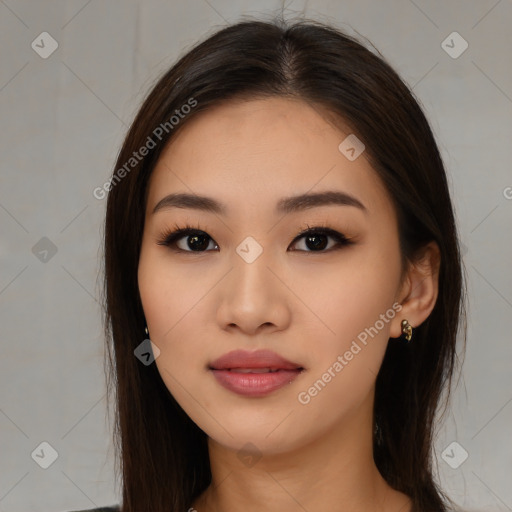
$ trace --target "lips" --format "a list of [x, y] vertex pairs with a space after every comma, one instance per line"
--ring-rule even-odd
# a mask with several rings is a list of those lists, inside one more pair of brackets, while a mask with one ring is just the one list
[[219, 370], [235, 370], [233, 371], [255, 370], [254, 373], [263, 373], [267, 371], [286, 370], [298, 370], [303, 369], [301, 365], [287, 360], [272, 351], [266, 350], [260, 350], [252, 352], [241, 350], [236, 350], [223, 355], [210, 364], [210, 369]]
[[262, 397], [292, 382], [304, 371], [303, 367], [296, 363], [287, 360], [272, 351], [262, 350], [251, 352], [237, 350], [226, 354], [217, 359], [210, 364], [209, 369], [213, 374], [217, 382], [227, 389], [237, 394], [252, 397]]

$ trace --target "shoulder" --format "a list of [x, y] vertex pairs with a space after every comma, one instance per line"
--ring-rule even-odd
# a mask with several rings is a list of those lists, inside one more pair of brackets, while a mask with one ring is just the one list
[[119, 504], [114, 506], [110, 506], [97, 508], [84, 510], [78, 511], [69, 511], [72, 512], [120, 512], [120, 508]]

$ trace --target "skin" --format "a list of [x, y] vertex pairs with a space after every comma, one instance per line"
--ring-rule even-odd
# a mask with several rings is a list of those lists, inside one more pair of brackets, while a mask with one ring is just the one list
[[[350, 162], [337, 148], [349, 133], [330, 123], [322, 110], [298, 100], [270, 98], [245, 101], [229, 101], [190, 120], [164, 150], [151, 176], [138, 276], [140, 293], [151, 339], [161, 351], [155, 362], [166, 386], [189, 416], [208, 436], [213, 483], [192, 505], [197, 511], [308, 511], [331, 510], [409, 512], [411, 499], [389, 487], [378, 471], [372, 457], [372, 413], [376, 377], [390, 337], [400, 337], [402, 318], [416, 328], [429, 316], [437, 299], [439, 250], [432, 242], [402, 280], [396, 213], [389, 195], [364, 154]], [[207, 365], [226, 352], [236, 349], [271, 349], [306, 369], [291, 383], [265, 397], [238, 396], [218, 384]], [[306, 406], [297, 401], [298, 393], [308, 390], [364, 330], [376, 322], [396, 302], [403, 307]], [[352, 206], [329, 205], [281, 215], [274, 214], [274, 206], [281, 197], [327, 190], [342, 190], [358, 198], [368, 208], [366, 213]], [[210, 196], [227, 205], [228, 216], [180, 208], [170, 208], [151, 213], [161, 198], [176, 191]], [[182, 228], [187, 222], [209, 235], [207, 251], [192, 252], [186, 235], [177, 244], [186, 252], [178, 253], [156, 242], [177, 223]], [[352, 239], [355, 244], [330, 250], [337, 242], [327, 237], [328, 247], [317, 251], [296, 235], [308, 226], [326, 225]], [[249, 235], [261, 245], [263, 253], [250, 265], [238, 255], [235, 248]], [[248, 441], [254, 445], [255, 463], [244, 463], [238, 455]]]

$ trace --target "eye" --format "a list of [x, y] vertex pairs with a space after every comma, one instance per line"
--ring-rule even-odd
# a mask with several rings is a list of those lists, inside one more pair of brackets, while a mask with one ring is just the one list
[[[169, 247], [177, 252], [205, 252], [209, 245], [208, 240], [213, 241], [208, 234], [201, 230], [188, 225], [182, 228], [175, 224], [174, 229], [163, 234], [162, 238], [157, 243], [161, 245]], [[177, 244], [184, 238], [188, 239], [187, 244], [182, 244], [182, 248]], [[183, 247], [188, 247], [188, 250]]]
[[[294, 239], [294, 243], [304, 238], [304, 243], [307, 248], [312, 249], [304, 252], [328, 252], [339, 249], [343, 246], [349, 245], [355, 243], [341, 233], [325, 226], [309, 227], [304, 230]], [[334, 245], [325, 250], [324, 250], [328, 244], [329, 237], [335, 241]]]
[[[173, 230], [165, 232], [160, 240], [157, 241], [158, 245], [166, 246], [177, 252], [206, 252], [210, 246], [211, 241], [218, 250], [218, 244], [205, 232], [189, 225], [182, 227], [175, 225]], [[293, 241], [292, 246], [302, 239], [304, 239], [306, 249], [292, 249], [292, 251], [311, 252], [329, 252], [354, 243], [348, 238], [341, 233], [325, 226], [309, 227], [301, 232]], [[329, 237], [336, 242], [326, 250]], [[188, 240], [180, 246], [182, 239]]]

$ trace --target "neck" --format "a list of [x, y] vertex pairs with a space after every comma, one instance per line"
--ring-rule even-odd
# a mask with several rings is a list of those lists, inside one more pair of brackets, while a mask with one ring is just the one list
[[192, 506], [199, 512], [229, 512], [243, 510], [247, 512], [265, 512], [339, 510], [354, 512], [410, 512], [410, 499], [389, 486], [381, 476], [373, 460], [373, 454], [371, 420], [364, 430], [368, 435], [362, 435], [361, 422], [355, 419], [342, 429], [338, 425], [319, 438], [286, 453], [272, 454], [266, 453], [252, 460], [239, 457], [238, 453], [209, 439], [209, 449], [212, 478], [211, 484]]

